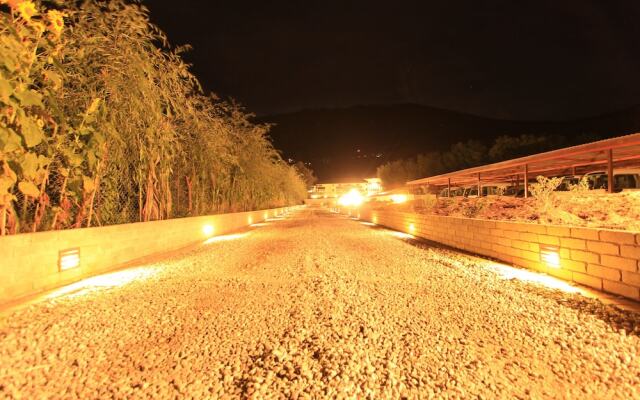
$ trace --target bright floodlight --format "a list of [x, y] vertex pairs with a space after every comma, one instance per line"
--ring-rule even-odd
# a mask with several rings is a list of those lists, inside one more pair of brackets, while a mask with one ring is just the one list
[[407, 201], [407, 195], [405, 194], [392, 194], [391, 197], [392, 202], [397, 204], [399, 203], [403, 203]]
[[352, 189], [351, 191], [345, 194], [339, 198], [338, 203], [343, 206], [360, 206], [363, 202], [363, 197], [357, 189]]

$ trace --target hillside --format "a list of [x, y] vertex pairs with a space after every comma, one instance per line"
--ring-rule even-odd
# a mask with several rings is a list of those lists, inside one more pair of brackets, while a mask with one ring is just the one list
[[[436, 150], [445, 150], [454, 143], [473, 139], [489, 143], [496, 137], [502, 135], [519, 135], [524, 133], [562, 135], [575, 138], [584, 143], [598, 138], [616, 136], [640, 131], [640, 109], [636, 108], [596, 117], [572, 121], [552, 121], [546, 122], [497, 120], [413, 104], [388, 106], [355, 106], [350, 108], [309, 110], [257, 118], [256, 121], [275, 124], [270, 133], [275, 145], [288, 158], [310, 162], [321, 181], [335, 180], [345, 176], [366, 176], [375, 174], [375, 168], [386, 161]], [[385, 143], [390, 135], [395, 139], [392, 147]]]

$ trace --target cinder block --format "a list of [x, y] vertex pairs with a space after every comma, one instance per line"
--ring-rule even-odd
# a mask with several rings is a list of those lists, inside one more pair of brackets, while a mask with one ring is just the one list
[[520, 233], [519, 238], [521, 240], [536, 243], [538, 243], [538, 234], [525, 232], [524, 233]]
[[503, 253], [504, 254], [509, 256], [523, 258], [523, 250], [518, 249], [510, 247], [509, 247], [504, 250]]
[[540, 260], [540, 254], [536, 252], [529, 251], [523, 250], [522, 253], [522, 257], [531, 261], [539, 262]]
[[607, 280], [603, 280], [603, 290], [607, 292], [613, 293], [624, 297], [631, 298], [636, 300], [640, 299], [640, 289], [637, 287], [631, 286], [621, 282], [616, 282]]
[[514, 231], [504, 230], [502, 236], [506, 238], [512, 239], [516, 239], [516, 240], [520, 239], [520, 232]]
[[571, 260], [569, 259], [561, 259], [560, 264], [562, 268], [575, 272], [586, 273], [586, 268], [587, 264], [584, 262]]
[[599, 235], [598, 230], [586, 228], [571, 228], [571, 237], [575, 238], [591, 240], [595, 240], [595, 241], [599, 240]]
[[570, 228], [566, 227], [552, 226], [547, 226], [547, 234], [559, 237], [569, 237], [571, 233]]
[[518, 249], [525, 250], [530, 250], [529, 242], [518, 240], [515, 240], [511, 241], [511, 246]]
[[634, 259], [630, 259], [614, 256], [602, 255], [600, 263], [601, 265], [614, 268], [631, 272], [637, 272], [637, 266], [638, 262]]
[[596, 253], [579, 250], [571, 250], [570, 252], [572, 260], [579, 261], [596, 264], [600, 263], [600, 256]]
[[597, 241], [587, 241], [587, 250], [595, 252], [600, 254], [609, 255], [619, 255], [619, 246], [616, 244]]
[[620, 246], [620, 252], [621, 256], [628, 258], [632, 258], [635, 259], [640, 260], [640, 246], [635, 246], [624, 245]]
[[601, 230], [599, 237], [601, 241], [611, 242], [619, 244], [635, 244], [635, 237], [634, 233], [628, 232], [609, 230]]
[[547, 227], [544, 225], [529, 223], [531, 224], [522, 224], [524, 228], [525, 233], [526, 232], [545, 235], [546, 233], [547, 235]]
[[490, 235], [493, 236], [503, 236], [504, 232], [502, 229], [491, 229], [490, 231]]
[[560, 246], [566, 248], [570, 249], [585, 250], [586, 248], [586, 240], [582, 239], [568, 238], [564, 237], [560, 238]]
[[587, 267], [587, 274], [609, 280], [614, 281], [619, 281], [621, 278], [621, 273], [619, 269], [611, 268], [593, 264], [589, 264]]
[[492, 250], [498, 252], [498, 253], [507, 254], [512, 249], [509, 247], [504, 246], [497, 244], [492, 244]]
[[571, 281], [572, 279], [572, 271], [567, 270], [560, 268], [556, 268], [550, 267], [547, 269], [547, 273], [553, 276], [564, 280]]
[[572, 276], [574, 281], [583, 285], [591, 287], [602, 291], [602, 279], [600, 278], [581, 273], [577, 272], [573, 272]]
[[538, 235], [538, 240], [540, 244], [542, 244], [558, 246], [560, 245], [560, 240], [559, 238], [555, 236], [545, 235]]
[[640, 287], [640, 273], [635, 273], [626, 271], [622, 271], [621, 274], [622, 278], [622, 282], [631, 286]]
[[517, 225], [516, 223], [501, 221], [496, 221], [495, 226], [498, 230], [499, 229], [507, 231], [517, 231]]

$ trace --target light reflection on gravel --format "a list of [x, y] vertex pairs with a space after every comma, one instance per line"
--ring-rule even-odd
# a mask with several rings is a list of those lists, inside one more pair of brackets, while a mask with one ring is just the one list
[[17, 311], [0, 322], [0, 398], [165, 398], [184, 397], [207, 398], [444, 398], [640, 398], [640, 317], [575, 294], [517, 280], [506, 280], [482, 262], [451, 251], [412, 244], [385, 231], [320, 211], [304, 210], [287, 219], [276, 220], [230, 240], [215, 240], [193, 251], [140, 269], [142, 276], [124, 272], [119, 281], [96, 283]]

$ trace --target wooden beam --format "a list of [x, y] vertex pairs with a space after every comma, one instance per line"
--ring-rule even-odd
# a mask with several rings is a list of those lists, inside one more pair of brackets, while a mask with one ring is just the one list
[[607, 162], [608, 184], [608, 193], [613, 193], [614, 189], [614, 183], [613, 162], [613, 149], [611, 148], [607, 150]]
[[528, 198], [528, 176], [529, 172], [528, 168], [528, 164], [525, 164], [524, 167], [524, 197], [527, 198]]

